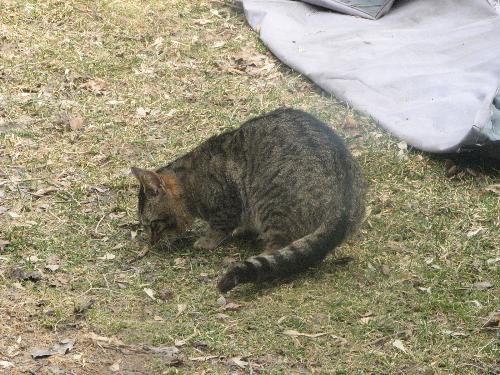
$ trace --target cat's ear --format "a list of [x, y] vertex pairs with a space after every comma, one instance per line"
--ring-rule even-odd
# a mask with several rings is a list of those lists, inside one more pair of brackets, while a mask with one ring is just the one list
[[132, 174], [136, 177], [144, 188], [146, 195], [157, 195], [161, 191], [162, 187], [162, 182], [160, 176], [156, 172], [134, 167], [132, 167], [131, 170]]

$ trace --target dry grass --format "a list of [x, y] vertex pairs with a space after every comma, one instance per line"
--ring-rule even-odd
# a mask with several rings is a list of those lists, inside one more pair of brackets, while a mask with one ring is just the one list
[[[369, 120], [327, 96], [271, 56], [245, 24], [242, 13], [226, 1], [59, 1], [27, 2], [3, 0], [0, 23], [0, 240], [11, 242], [0, 251], [0, 360], [13, 363], [6, 373], [50, 373], [63, 368], [70, 374], [120, 373], [127, 374], [262, 372], [267, 373], [498, 373], [497, 329], [482, 330], [483, 318], [499, 308], [498, 289], [499, 226], [500, 222], [499, 197], [484, 188], [499, 181], [498, 168], [469, 163], [451, 178], [445, 176], [442, 159], [414, 152], [400, 152], [396, 141], [376, 128]], [[235, 311], [222, 311], [214, 285], [224, 266], [224, 257], [243, 258], [252, 252], [251, 246], [243, 243], [228, 244], [214, 252], [196, 252], [188, 245], [171, 253], [153, 253], [131, 264], [127, 263], [143, 246], [139, 235], [135, 240], [135, 181], [129, 174], [129, 166], [158, 167], [212, 135], [236, 126], [251, 116], [283, 105], [299, 107], [317, 115], [344, 135], [370, 181], [369, 205], [372, 212], [358, 236], [339, 249], [338, 256], [355, 256], [355, 262], [339, 266], [332, 256], [320, 267], [288, 283], [261, 288], [245, 286], [231, 293], [227, 300], [242, 306]], [[49, 347], [62, 338], [76, 338], [72, 352], [34, 361], [29, 355], [32, 347]], [[142, 348], [175, 346], [177, 340], [183, 364], [171, 367], [172, 358]], [[14, 268], [41, 271], [41, 281], [19, 281], [11, 276]], [[326, 334], [315, 338], [286, 336], [285, 330]], [[166, 299], [153, 301], [143, 290], [148, 287]], [[486, 280], [493, 286], [479, 291], [470, 285]], [[95, 303], [81, 315], [74, 311], [91, 300]], [[402, 343], [406, 352], [393, 346]], [[53, 272], [46, 265], [60, 266]]]

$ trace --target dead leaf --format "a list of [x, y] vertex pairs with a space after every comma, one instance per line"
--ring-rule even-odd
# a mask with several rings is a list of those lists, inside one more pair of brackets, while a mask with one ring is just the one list
[[407, 143], [404, 141], [402, 141], [398, 143], [397, 146], [399, 150], [407, 151], [408, 147]]
[[78, 116], [74, 117], [71, 117], [69, 120], [69, 128], [74, 131], [79, 130], [83, 128], [84, 121], [82, 117]]
[[500, 195], [500, 184], [492, 184], [485, 188], [486, 191], [491, 192], [497, 195]]
[[62, 375], [66, 374], [66, 371], [59, 367], [55, 365], [51, 365], [47, 367], [50, 373], [58, 375], [58, 374]]
[[212, 47], [215, 48], [220, 48], [224, 46], [226, 44], [225, 41], [218, 41], [214, 43]]
[[143, 291], [154, 301], [156, 301], [155, 292], [155, 291], [149, 288], [144, 288]]
[[455, 338], [463, 337], [467, 337], [469, 336], [467, 333], [454, 331], [448, 330], [444, 330], [441, 332], [446, 335]]
[[161, 355], [164, 361], [168, 363], [168, 365], [173, 366], [179, 366], [183, 364], [186, 358], [181, 354], [179, 349], [174, 346], [171, 347], [146, 347], [145, 349], [150, 352], [157, 355]]
[[12, 367], [15, 365], [11, 362], [2, 360], [1, 362], [0, 360], [0, 368], [5, 368], [3, 369], [7, 368]]
[[18, 267], [14, 267], [10, 272], [10, 278], [15, 280], [24, 281], [29, 281], [36, 282], [41, 280], [42, 278], [42, 274], [38, 271], [25, 271]]
[[120, 370], [120, 361], [118, 361], [116, 362], [109, 367], [109, 370], [112, 372], [116, 372]]
[[234, 365], [240, 368], [240, 369], [244, 369], [248, 366], [248, 362], [242, 360], [242, 357], [234, 357], [229, 360], [229, 366]]
[[177, 317], [178, 317], [186, 310], [187, 306], [187, 304], [178, 304], [177, 307], [177, 311], [178, 309], [176, 316]]
[[406, 159], [409, 157], [407, 156], [408, 150], [408, 146], [406, 142], [404, 141], [402, 141], [397, 144], [398, 149], [399, 149], [398, 153], [398, 157], [401, 159]]
[[470, 285], [471, 288], [477, 290], [483, 290], [488, 289], [493, 287], [493, 286], [490, 282], [486, 281], [481, 281], [483, 282], [477, 282], [473, 284]]
[[[126, 212], [112, 212], [109, 214], [109, 218], [112, 219], [118, 219], [123, 218], [126, 214]], [[122, 246], [120, 245], [118, 246], [121, 246], [117, 248], [119, 248]]]
[[96, 79], [92, 79], [81, 85], [80, 84], [80, 88], [83, 88], [92, 92], [97, 95], [103, 95], [107, 90], [107, 85], [105, 81], [101, 79], [97, 78]]
[[26, 259], [28, 262], [35, 263], [39, 261], [40, 259], [35, 255], [31, 255], [33, 256], [28, 256]]
[[212, 281], [208, 274], [206, 273], [200, 273], [198, 277], [198, 280], [202, 282], [208, 283]]
[[46, 187], [48, 188], [43, 188], [36, 191], [37, 192], [32, 193], [32, 195], [39, 197], [41, 197], [50, 193], [58, 191], [58, 189], [54, 187]]
[[178, 339], [174, 340], [174, 344], [176, 347], [180, 347], [186, 345], [192, 338], [196, 336], [196, 333], [193, 333], [193, 334], [184, 339]]
[[174, 259], [174, 267], [177, 268], [184, 268], [186, 263], [186, 259], [184, 258], [179, 257]]
[[333, 265], [339, 267], [345, 266], [354, 261], [355, 259], [354, 257], [346, 256], [348, 257], [343, 257], [334, 259], [332, 262]]
[[329, 333], [317, 333], [313, 334], [307, 333], [302, 333], [295, 330], [286, 330], [282, 333], [288, 336], [294, 337], [298, 337], [301, 336], [311, 338], [315, 338], [327, 335]]
[[402, 341], [398, 339], [395, 339], [397, 340], [393, 341], [392, 345], [399, 350], [405, 353], [407, 353], [407, 350]]
[[95, 300], [94, 299], [90, 299], [86, 301], [83, 301], [75, 305], [74, 310], [74, 314], [78, 316], [83, 316], [87, 310], [88, 310], [92, 307], [95, 302]]
[[189, 357], [189, 360], [194, 361], [206, 361], [217, 358], [221, 358], [220, 356], [216, 355], [207, 355], [209, 356], [193, 357]]
[[180, 351], [177, 347], [173, 346], [168, 346], [170, 347], [146, 347], [145, 349], [149, 352], [153, 353], [154, 354], [173, 355], [180, 353]]
[[137, 236], [138, 232], [137, 231], [133, 231], [133, 230], [130, 232], [131, 236], [131, 240], [134, 240]]
[[100, 257], [99, 257], [96, 259], [103, 260], [112, 260], [116, 258], [116, 256], [114, 254], [110, 253], [106, 253], [104, 256]]
[[76, 339], [64, 339], [57, 343], [50, 349], [44, 349], [36, 348], [31, 351], [31, 355], [33, 359], [45, 358], [56, 354], [63, 355], [69, 353], [73, 348]]
[[125, 101], [123, 100], [109, 100], [108, 102], [107, 100], [107, 104], [114, 106], [115, 105], [120, 105], [125, 103]]
[[375, 319], [375, 317], [371, 316], [367, 316], [360, 318], [360, 322], [363, 324], [366, 324]]
[[467, 232], [467, 237], [470, 238], [480, 233], [481, 232], [485, 231], [485, 228], [480, 227], [478, 228], [474, 228]]
[[36, 359], [48, 357], [58, 353], [55, 352], [51, 349], [42, 349], [36, 348], [31, 351], [31, 355], [33, 359]]
[[230, 302], [223, 306], [222, 305], [222, 310], [225, 311], [235, 311], [239, 310], [242, 306], [243, 305], [237, 304]]
[[19, 214], [13, 211], [9, 211], [8, 214], [11, 218], [16, 219], [21, 218], [22, 215]]
[[389, 249], [397, 253], [403, 252], [410, 253], [410, 251], [403, 243], [395, 241], [388, 241], [387, 244], [386, 244]]
[[350, 129], [357, 129], [358, 127], [358, 125], [356, 121], [352, 116], [349, 115], [345, 117], [344, 123], [344, 127]]
[[4, 250], [4, 248], [10, 244], [10, 241], [6, 240], [0, 239], [0, 251]]
[[198, 20], [194, 20], [194, 23], [198, 25], [203, 26], [205, 25], [213, 22], [213, 20], [207, 19], [196, 19]]
[[76, 340], [74, 339], [64, 339], [54, 345], [53, 349], [57, 351], [58, 354], [63, 355], [69, 353], [73, 348]]
[[146, 256], [149, 252], [150, 251], [150, 247], [147, 245], [145, 245], [138, 254], [128, 261], [129, 265], [131, 263], [133, 263], [141, 259]]
[[339, 345], [346, 345], [348, 343], [347, 339], [346, 339], [342, 337], [338, 336], [331, 334], [333, 335], [330, 335], [331, 338], [338, 342]]
[[230, 318], [231, 317], [227, 315], [222, 313], [219, 313], [215, 315], [217, 319], [221, 320], [225, 320]]
[[153, 318], [153, 320], [161, 322], [165, 321], [164, 320], [164, 318], [158, 315], [155, 315]]
[[151, 111], [151, 109], [147, 108], [139, 107], [136, 109], [136, 113], [137, 117], [142, 118], [146, 117]]
[[126, 345], [120, 340], [115, 338], [111, 338], [103, 336], [98, 335], [92, 332], [84, 336], [97, 344], [101, 345], [105, 344], [112, 347], [125, 347]]
[[162, 300], [163, 301], [169, 300], [173, 298], [174, 293], [170, 290], [166, 289], [162, 289], [158, 294], [158, 298]]
[[431, 294], [431, 288], [429, 287], [425, 288], [427, 287], [418, 287], [416, 288], [423, 292], [430, 294]]
[[63, 274], [56, 274], [55, 276], [51, 277], [49, 281], [48, 282], [48, 286], [53, 287], [61, 287], [67, 285], [69, 282], [70, 281], [68, 277]]
[[178, 110], [174, 108], [175, 109], [172, 109], [164, 115], [167, 117], [171, 117], [174, 116], [175, 112], [176, 114]]
[[151, 46], [157, 48], [155, 49], [159, 49], [162, 45], [164, 41], [164, 38], [162, 36], [158, 36], [160, 37], [157, 37], [154, 41]]
[[500, 311], [496, 311], [489, 315], [482, 327], [483, 329], [492, 328], [500, 328]]
[[386, 276], [389, 276], [390, 274], [390, 270], [389, 266], [388, 266], [384, 264], [384, 265], [381, 266], [381, 273]]
[[458, 173], [458, 168], [454, 161], [450, 159], [446, 159], [444, 163], [444, 165], [445, 173], [447, 177], [451, 177]]
[[[496, 257], [498, 258], [491, 258], [486, 260], [486, 264], [489, 265], [495, 265], [499, 263], [500, 263], [500, 257]], [[1, 248], [1, 243], [0, 246]]]
[[60, 265], [56, 264], [48, 264], [44, 267], [47, 269], [51, 271], [52, 272], [53, 272], [57, 271], [60, 267]]

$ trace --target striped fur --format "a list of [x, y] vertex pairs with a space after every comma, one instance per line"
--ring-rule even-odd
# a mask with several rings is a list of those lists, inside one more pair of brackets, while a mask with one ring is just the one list
[[[365, 187], [360, 171], [343, 142], [330, 128], [309, 114], [298, 110], [283, 108], [250, 120], [237, 129], [211, 138], [187, 154], [152, 173], [162, 177], [168, 175], [169, 184], [162, 183], [159, 189], [142, 187], [140, 197], [141, 223], [158, 222], [158, 218], [168, 218], [169, 222], [175, 222], [176, 212], [183, 212], [185, 224], [198, 216], [211, 225], [208, 234], [196, 242], [197, 247], [213, 248], [232, 231], [255, 231], [264, 241], [267, 250], [259, 255], [251, 257], [232, 268], [219, 280], [218, 289], [224, 293], [239, 284], [286, 277], [318, 264], [356, 228], [363, 216]], [[174, 186], [183, 193], [174, 198], [167, 185]], [[167, 235], [179, 228], [171, 228], [162, 234]], [[163, 181], [152, 176], [152, 180]]]

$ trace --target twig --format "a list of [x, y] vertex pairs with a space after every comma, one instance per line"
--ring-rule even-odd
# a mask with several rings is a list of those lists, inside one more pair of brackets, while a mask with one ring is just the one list
[[99, 235], [103, 235], [102, 234], [98, 232], [98, 228], [101, 223], [106, 216], [106, 215], [107, 214], [103, 215], [97, 224], [94, 230], [95, 233]]
[[372, 346], [373, 345], [377, 345], [381, 343], [383, 343], [395, 337], [401, 337], [405, 335], [405, 333], [404, 331], [400, 331], [393, 334], [381, 337], [375, 340], [368, 343], [368, 345]]
[[146, 256], [150, 251], [150, 247], [147, 245], [143, 247], [143, 248], [138, 254], [127, 262], [128, 264], [132, 264]]

